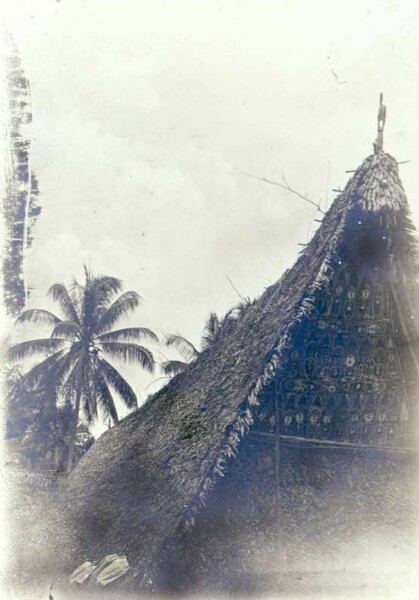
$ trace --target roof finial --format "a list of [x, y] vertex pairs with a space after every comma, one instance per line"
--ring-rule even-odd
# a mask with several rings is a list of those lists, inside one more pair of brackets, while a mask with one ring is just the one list
[[374, 152], [377, 153], [383, 151], [383, 135], [384, 127], [386, 119], [386, 107], [383, 103], [383, 93], [380, 93], [380, 101], [377, 119], [378, 126], [377, 131], [377, 137], [374, 143]]

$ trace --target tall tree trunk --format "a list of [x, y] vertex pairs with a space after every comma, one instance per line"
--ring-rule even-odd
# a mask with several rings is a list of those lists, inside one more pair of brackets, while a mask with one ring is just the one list
[[68, 447], [67, 461], [65, 471], [66, 475], [70, 473], [72, 469], [72, 465], [75, 447], [76, 436], [78, 423], [79, 414], [81, 398], [81, 391], [80, 386], [78, 386], [75, 405], [74, 413], [74, 417], [72, 421], [71, 426]]
[[3, 109], [5, 113], [3, 117], [8, 124], [5, 129], [4, 149], [7, 159], [5, 163], [5, 182], [3, 195], [1, 199], [3, 211], [3, 222], [5, 242], [2, 254], [3, 295], [4, 305], [8, 314], [17, 315], [26, 307], [28, 292], [25, 268], [26, 257], [30, 239], [29, 230], [40, 210], [34, 203], [38, 194], [36, 179], [31, 171], [30, 154], [31, 141], [25, 129], [32, 120], [30, 86], [25, 74], [16, 44], [10, 34], [5, 34], [5, 74], [8, 86], [4, 89], [7, 93]]

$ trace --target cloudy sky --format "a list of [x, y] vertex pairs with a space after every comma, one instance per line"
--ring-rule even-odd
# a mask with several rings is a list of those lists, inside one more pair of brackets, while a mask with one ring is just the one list
[[[290, 0], [5, 0], [4, 17], [17, 42], [32, 89], [34, 123], [31, 127], [33, 168], [39, 178], [43, 211], [36, 227], [33, 248], [28, 258], [28, 276], [33, 306], [45, 305], [45, 292], [52, 282], [81, 275], [83, 261], [95, 272], [121, 276], [127, 289], [135, 289], [145, 297], [136, 321], [160, 332], [180, 332], [198, 344], [203, 323], [211, 310], [223, 313], [240, 299], [225, 276], [229, 276], [242, 296], [257, 296], [296, 260], [300, 243], [307, 242], [315, 227], [316, 209], [295, 196], [243, 174], [247, 173], [280, 181], [284, 173], [290, 184], [326, 209], [334, 198], [333, 188], [343, 187], [349, 177], [344, 170], [353, 169], [372, 151], [379, 92], [383, 90], [388, 110], [384, 147], [400, 161], [411, 160], [400, 169], [417, 224], [419, 220], [418, 193], [418, 8], [416, 0], [354, 0], [350, 2]], [[144, 381], [137, 380], [139, 395], [146, 396]]]

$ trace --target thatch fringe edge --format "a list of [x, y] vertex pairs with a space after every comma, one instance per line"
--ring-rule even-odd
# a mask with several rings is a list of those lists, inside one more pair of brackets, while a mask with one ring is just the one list
[[[338, 239], [345, 226], [348, 210], [345, 210], [339, 224], [329, 241], [325, 256], [319, 268], [316, 276], [308, 288], [301, 293], [299, 305], [289, 323], [284, 329], [277, 343], [268, 354], [269, 358], [263, 367], [262, 372], [251, 391], [239, 408], [238, 414], [228, 430], [227, 436], [221, 446], [214, 463], [209, 468], [197, 492], [183, 513], [176, 528], [187, 530], [191, 529], [195, 522], [195, 516], [200, 509], [205, 506], [208, 494], [214, 489], [217, 479], [225, 475], [228, 461], [238, 455], [238, 447], [254, 422], [254, 410], [260, 403], [259, 397], [262, 391], [271, 381], [280, 365], [282, 354], [290, 338], [294, 327], [310, 314], [314, 308], [317, 294], [329, 283], [328, 275]], [[351, 178], [341, 195], [348, 198], [352, 191], [353, 178]], [[300, 257], [299, 261], [303, 260], [303, 256], [310, 248], [310, 243]], [[347, 203], [345, 208], [349, 208]]]
[[[299, 305], [290, 317], [288, 325], [284, 329], [277, 342], [268, 354], [269, 358], [265, 364], [260, 375], [248, 396], [244, 399], [239, 407], [238, 414], [228, 429], [214, 462], [210, 465], [197, 490], [189, 502], [185, 507], [171, 532], [163, 540], [158, 550], [144, 567], [143, 575], [141, 579], [140, 587], [150, 588], [153, 583], [153, 571], [155, 567], [162, 559], [161, 552], [175, 536], [180, 531], [191, 531], [196, 521], [196, 516], [201, 508], [205, 507], [208, 495], [214, 490], [218, 479], [225, 476], [229, 461], [237, 457], [239, 445], [249, 431], [254, 421], [254, 410], [260, 403], [259, 397], [263, 389], [271, 381], [280, 365], [283, 351], [289, 340], [294, 327], [304, 319], [313, 311], [317, 295], [329, 282], [328, 275], [335, 252], [338, 239], [345, 226], [350, 202], [346, 202], [340, 223], [329, 240], [326, 250], [326, 254], [318, 269], [317, 274], [308, 287], [301, 292]], [[339, 198], [343, 196], [348, 200], [352, 190], [353, 177], [351, 178]], [[297, 262], [304, 260], [304, 255], [313, 247], [311, 242], [304, 250]]]

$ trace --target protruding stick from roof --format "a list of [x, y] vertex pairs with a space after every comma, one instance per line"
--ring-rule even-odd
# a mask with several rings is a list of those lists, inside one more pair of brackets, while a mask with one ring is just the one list
[[383, 103], [383, 93], [380, 93], [380, 101], [377, 119], [378, 126], [377, 131], [377, 137], [374, 143], [374, 152], [377, 153], [383, 151], [383, 134], [386, 118], [386, 107]]

